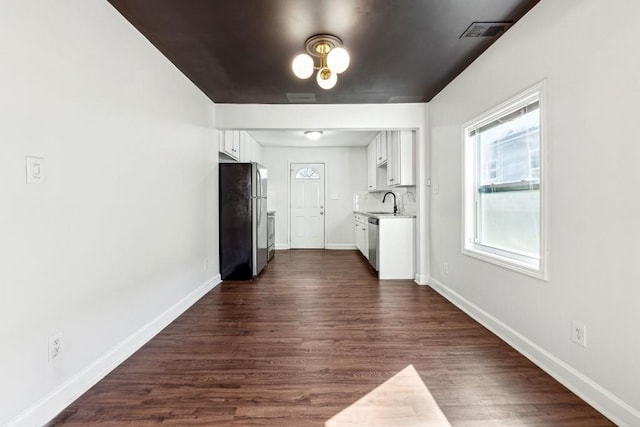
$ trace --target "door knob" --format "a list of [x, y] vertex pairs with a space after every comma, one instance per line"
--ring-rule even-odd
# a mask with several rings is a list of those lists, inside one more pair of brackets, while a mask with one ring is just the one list
[[321, 210], [320, 215], [324, 215], [324, 211], [323, 213]]

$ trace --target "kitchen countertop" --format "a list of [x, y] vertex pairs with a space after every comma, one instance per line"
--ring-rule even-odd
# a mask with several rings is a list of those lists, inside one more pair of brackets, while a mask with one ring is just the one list
[[416, 218], [416, 214], [394, 214], [391, 212], [372, 212], [358, 211], [354, 211], [355, 214], [359, 214], [378, 218]]

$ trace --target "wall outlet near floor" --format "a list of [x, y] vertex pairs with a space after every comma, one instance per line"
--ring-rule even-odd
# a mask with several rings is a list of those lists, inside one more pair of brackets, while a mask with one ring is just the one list
[[59, 357], [62, 351], [62, 338], [60, 332], [49, 337], [48, 342], [48, 359], [51, 364], [55, 359]]
[[208, 259], [206, 258], [204, 258], [203, 263], [203, 268], [205, 272], [208, 270]]
[[449, 272], [449, 265], [446, 261], [444, 264], [443, 262], [443, 270], [444, 274], [448, 274]]
[[571, 341], [585, 348], [587, 343], [586, 340], [586, 325], [582, 323], [572, 319], [571, 324]]

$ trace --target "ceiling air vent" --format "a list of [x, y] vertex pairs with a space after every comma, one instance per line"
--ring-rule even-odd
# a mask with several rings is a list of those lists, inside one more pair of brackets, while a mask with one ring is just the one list
[[502, 35], [509, 27], [513, 25], [511, 22], [473, 22], [463, 33], [459, 38], [467, 38], [490, 37], [496, 37]]
[[315, 93], [287, 93], [287, 98], [290, 103], [313, 103], [317, 102]]

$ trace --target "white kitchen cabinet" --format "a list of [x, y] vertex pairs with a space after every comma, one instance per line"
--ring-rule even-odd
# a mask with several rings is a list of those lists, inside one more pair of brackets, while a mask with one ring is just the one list
[[378, 237], [379, 241], [378, 245], [379, 267], [378, 276], [380, 280], [389, 279], [414, 279], [415, 273], [415, 218], [404, 217], [380, 216], [379, 221]]
[[218, 132], [219, 140], [219, 152], [231, 159], [236, 161], [240, 160], [240, 131], [236, 130], [222, 130]]
[[387, 131], [382, 131], [378, 133], [375, 139], [376, 145], [376, 166], [380, 167], [381, 166], [387, 163], [388, 157], [387, 159], [388, 154], [387, 141]]
[[240, 131], [240, 162], [253, 162], [262, 163], [262, 148], [258, 142], [246, 131]]
[[354, 214], [355, 220], [355, 242], [356, 246], [361, 253], [368, 259], [368, 216], [360, 214]]
[[388, 187], [403, 186], [411, 186], [415, 185], [415, 169], [414, 165], [415, 139], [416, 132], [412, 130], [403, 130], [399, 131], [391, 131], [387, 143], [388, 152], [387, 161], [387, 179], [386, 183]]
[[377, 167], [377, 151], [378, 143], [377, 138], [370, 142], [367, 149], [368, 159], [367, 169], [368, 173], [368, 192], [379, 191], [383, 191], [388, 189], [387, 182], [386, 165], [382, 167]]
[[245, 131], [239, 131], [239, 139], [240, 153], [239, 158], [241, 162], [250, 162], [255, 161], [253, 156], [254, 148], [254, 141], [252, 137]]
[[377, 173], [376, 160], [376, 145], [375, 140], [368, 144], [367, 151], [367, 160], [368, 182], [368, 191], [375, 191], [377, 186], [376, 185], [376, 177]]

